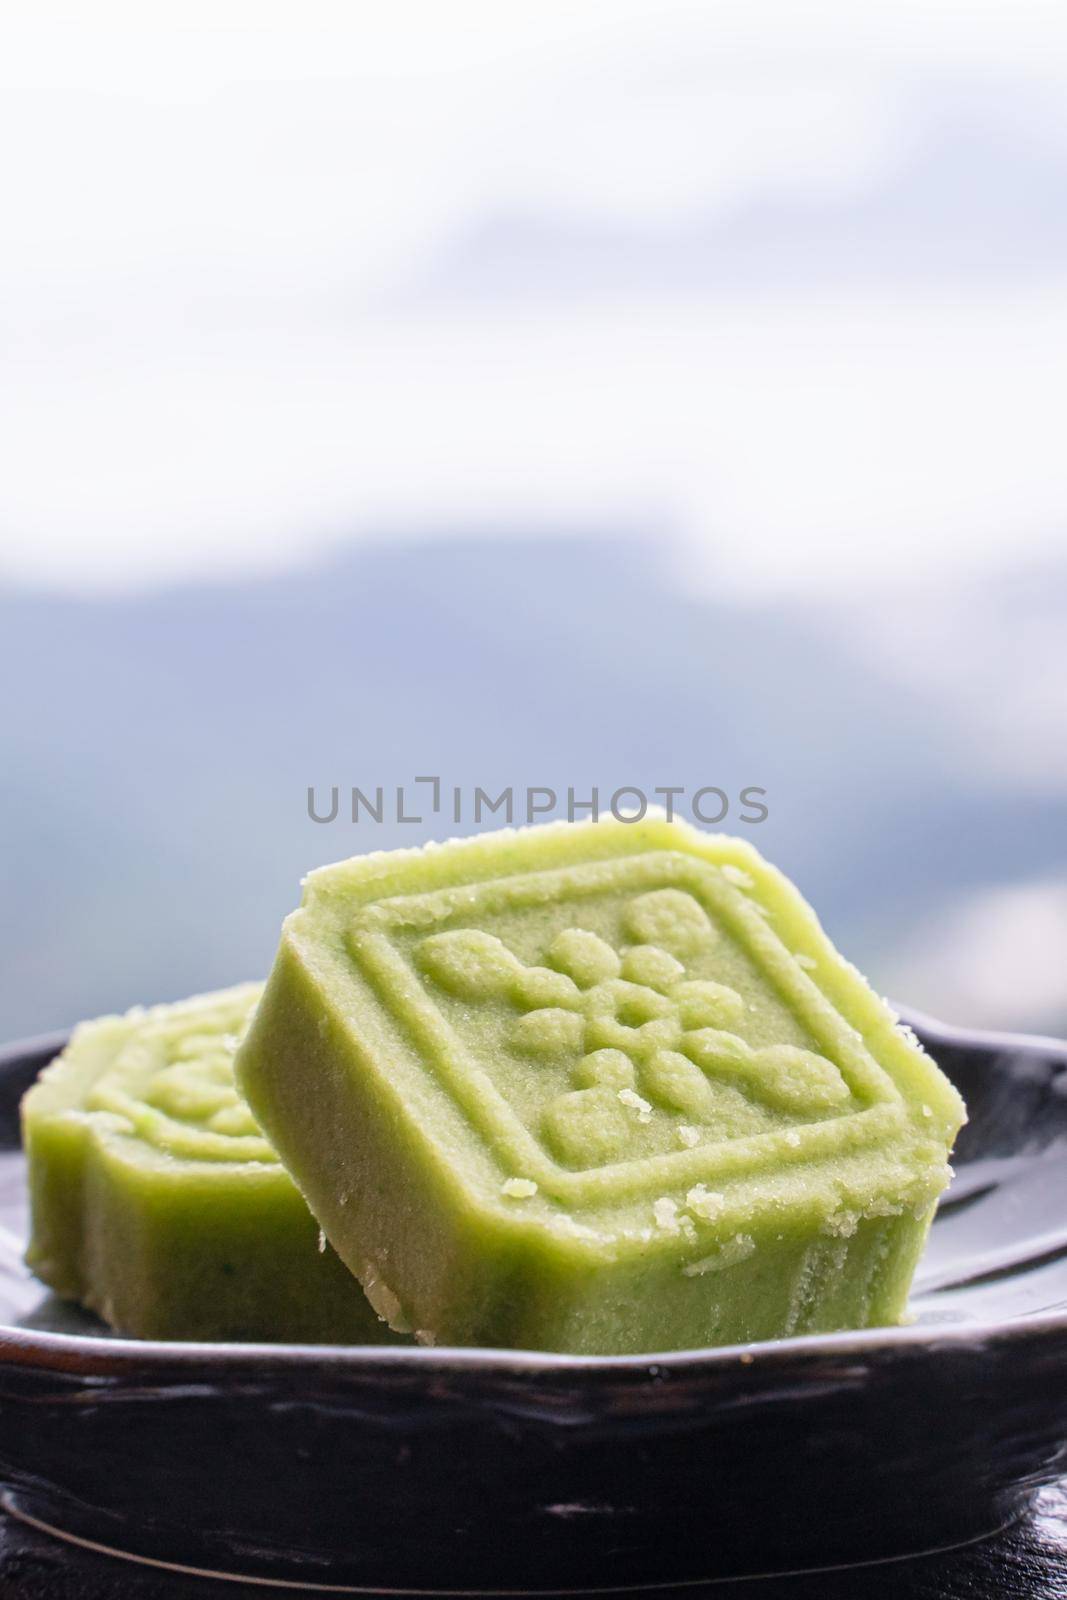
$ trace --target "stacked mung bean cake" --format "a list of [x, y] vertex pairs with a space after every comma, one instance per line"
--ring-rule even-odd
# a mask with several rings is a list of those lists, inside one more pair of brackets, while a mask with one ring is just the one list
[[354, 859], [310, 874], [300, 908], [287, 919], [273, 970], [236, 1059], [237, 1078], [252, 1109], [338, 1253], [395, 1331], [412, 1330], [419, 1341], [606, 1353], [692, 1347], [899, 1321], [964, 1111], [958, 1094], [852, 967], [836, 953], [797, 890], [746, 844], [652, 816], [636, 823], [557, 824]]
[[263, 986], [246, 984], [220, 993], [85, 1023], [23, 1100], [24, 1139], [29, 1165], [32, 1229], [27, 1261], [59, 1295], [82, 1302], [123, 1333], [155, 1338], [377, 1343], [395, 1338], [372, 1310], [359, 1286], [325, 1242], [302, 1197], [239, 1094], [233, 1079], [233, 1052]]

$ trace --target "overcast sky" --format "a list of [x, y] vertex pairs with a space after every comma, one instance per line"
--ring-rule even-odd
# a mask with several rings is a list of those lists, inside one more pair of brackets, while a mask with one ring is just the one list
[[343, 538], [596, 528], [661, 531], [675, 541], [689, 577], [746, 593], [847, 592], [884, 581], [1048, 559], [1065, 548], [1067, 489], [1062, 420], [1067, 407], [1067, 12], [1059, 5], [526, 5], [228, 5], [128, 8], [35, 7], [7, 20], [0, 58], [0, 527], [0, 578], [76, 587], [121, 587], [199, 574], [273, 569]]

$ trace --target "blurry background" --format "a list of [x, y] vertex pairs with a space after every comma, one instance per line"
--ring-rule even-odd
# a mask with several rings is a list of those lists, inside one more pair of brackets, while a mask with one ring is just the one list
[[306, 868], [353, 852], [450, 833], [449, 823], [375, 825], [308, 820], [306, 787], [391, 784], [438, 772], [446, 784], [766, 787], [771, 817], [745, 833], [800, 881], [837, 939], [885, 991], [960, 1023], [1067, 1028], [1067, 11], [1055, 5], [741, 4], [269, 5], [176, 6], [8, 11], [0, 70], [0, 1025], [6, 1037], [263, 972]]

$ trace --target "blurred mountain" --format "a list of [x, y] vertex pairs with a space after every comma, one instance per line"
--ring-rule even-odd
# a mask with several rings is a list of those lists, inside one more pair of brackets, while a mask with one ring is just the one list
[[256, 975], [269, 964], [281, 916], [296, 903], [302, 872], [330, 858], [456, 832], [445, 814], [419, 826], [346, 821], [319, 826], [307, 817], [306, 788], [393, 786], [428, 773], [465, 788], [540, 785], [607, 795], [620, 784], [767, 789], [770, 818], [746, 830], [735, 811], [722, 826], [746, 834], [798, 879], [850, 956], [897, 974], [901, 949], [930, 950], [918, 934], [968, 893], [1064, 874], [1067, 810], [1062, 789], [1030, 785], [1023, 793], [974, 755], [974, 732], [949, 696], [862, 646], [862, 611], [850, 626], [799, 603], [752, 607], [687, 592], [662, 546], [595, 536], [556, 541], [531, 536], [353, 548], [332, 563], [265, 580], [88, 599], [12, 590], [0, 594], [0, 671], [9, 690], [0, 726], [0, 888], [7, 913], [0, 927], [0, 1023], [5, 1037], [66, 1024], [84, 1015]]

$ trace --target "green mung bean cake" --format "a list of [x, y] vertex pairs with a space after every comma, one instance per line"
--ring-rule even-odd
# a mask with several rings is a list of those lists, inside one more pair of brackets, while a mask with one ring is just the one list
[[233, 1052], [263, 985], [247, 984], [214, 994], [84, 1023], [22, 1100], [23, 1137], [28, 1159], [31, 1206], [30, 1266], [58, 1295], [82, 1302], [122, 1333], [155, 1338], [377, 1343], [393, 1337], [369, 1305], [358, 1284], [321, 1237], [318, 1225], [238, 1092], [233, 1077]]
[[309, 874], [300, 908], [288, 917], [265, 993], [237, 1056], [238, 1083], [335, 1248], [395, 1330], [412, 1330], [421, 1342], [605, 1353], [687, 1348], [899, 1322], [964, 1113], [960, 1096], [854, 968], [837, 954], [799, 892], [746, 843], [652, 815], [638, 822], [560, 823], [352, 859]]

